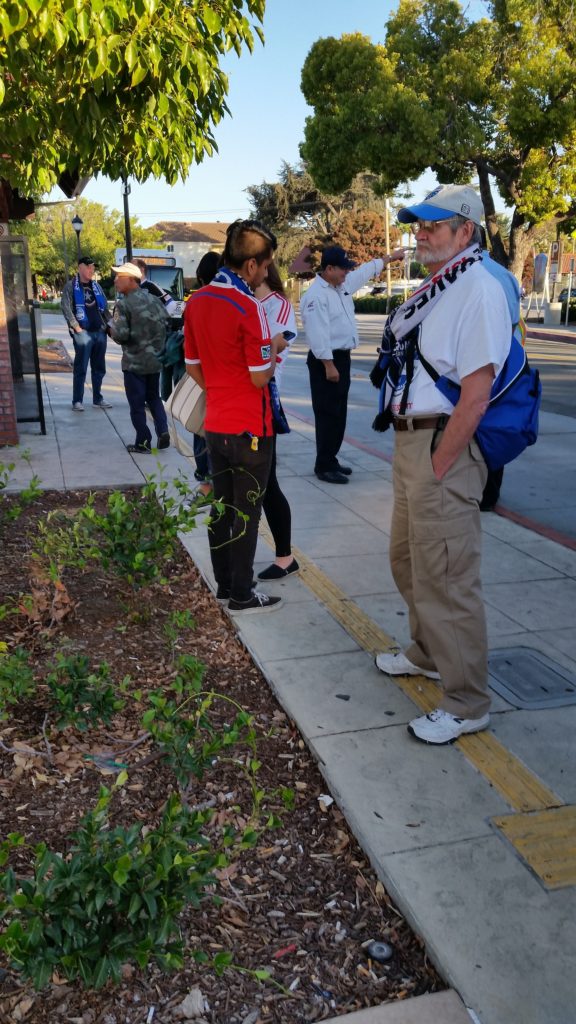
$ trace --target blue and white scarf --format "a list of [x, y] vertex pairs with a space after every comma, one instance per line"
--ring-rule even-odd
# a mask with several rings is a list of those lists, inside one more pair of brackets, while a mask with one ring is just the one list
[[[386, 320], [378, 361], [370, 376], [372, 383], [380, 389], [379, 410], [372, 428], [381, 433], [388, 429], [392, 420], [390, 404], [397, 387], [404, 365], [412, 372], [419, 327], [433, 307], [468, 268], [482, 261], [482, 248], [476, 244], [467, 248], [450, 260], [438, 271], [430, 276]], [[407, 399], [407, 389], [403, 398]]]
[[[84, 291], [85, 285], [81, 284], [78, 273], [74, 279], [73, 286], [74, 302], [76, 318], [80, 326], [86, 329], [88, 324], [88, 318], [86, 312], [84, 301]], [[102, 290], [96, 281], [90, 282], [98, 308], [102, 312], [107, 309], [107, 300]]]

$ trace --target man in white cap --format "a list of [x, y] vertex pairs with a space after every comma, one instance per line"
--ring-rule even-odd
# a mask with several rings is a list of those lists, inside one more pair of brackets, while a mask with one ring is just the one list
[[[380, 415], [396, 430], [394, 465], [394, 505], [390, 543], [390, 559], [394, 579], [409, 608], [411, 643], [402, 653], [377, 655], [377, 668], [391, 675], [421, 675], [442, 681], [444, 693], [439, 708], [412, 721], [407, 728], [416, 739], [433, 744], [450, 743], [461, 735], [485, 729], [489, 723], [486, 621], [480, 582], [481, 532], [479, 506], [488, 470], [473, 436], [487, 407], [492, 383], [507, 357], [511, 345], [512, 323], [503, 289], [482, 265], [480, 230], [483, 207], [478, 193], [466, 185], [445, 185], [434, 190], [420, 203], [400, 210], [399, 222], [411, 225], [416, 238], [415, 258], [430, 271], [422, 286], [388, 319], [382, 347], [390, 356]], [[437, 388], [429, 370], [448, 377], [462, 388], [456, 406]]]
[[166, 414], [159, 391], [161, 365], [157, 357], [165, 345], [169, 316], [161, 301], [140, 287], [141, 271], [134, 263], [128, 262], [112, 269], [115, 274], [115, 286], [120, 295], [115, 307], [110, 329], [112, 339], [122, 346], [123, 353], [121, 366], [123, 371], [125, 391], [129, 403], [131, 420], [136, 432], [135, 443], [127, 446], [129, 453], [150, 454], [152, 443], [152, 435], [146, 420], [146, 406], [151, 411], [157, 437], [156, 444], [160, 450], [171, 446]]

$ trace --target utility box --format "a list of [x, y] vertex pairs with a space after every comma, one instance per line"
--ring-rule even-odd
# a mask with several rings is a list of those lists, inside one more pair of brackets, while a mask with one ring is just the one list
[[551, 302], [546, 305], [544, 316], [544, 324], [550, 326], [561, 324], [561, 320], [562, 304], [559, 302]]

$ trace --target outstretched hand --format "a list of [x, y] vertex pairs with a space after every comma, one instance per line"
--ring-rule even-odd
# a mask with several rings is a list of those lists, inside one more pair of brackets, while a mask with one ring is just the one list
[[408, 251], [406, 247], [402, 247], [395, 250], [391, 252], [389, 256], [384, 256], [384, 262], [386, 266], [389, 263], [399, 261], [403, 259], [407, 251]]

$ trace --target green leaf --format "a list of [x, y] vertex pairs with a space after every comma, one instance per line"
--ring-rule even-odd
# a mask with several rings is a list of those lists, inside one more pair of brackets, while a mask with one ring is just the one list
[[90, 18], [87, 9], [82, 9], [78, 15], [76, 24], [80, 38], [84, 41], [88, 38], [90, 31]]
[[[132, 74], [131, 83], [132, 88], [139, 84], [146, 77], [148, 73], [148, 69], [143, 66], [138, 64], [134, 69]], [[144, 556], [142, 556], [142, 561]]]
[[131, 40], [128, 45], [125, 52], [125, 58], [128, 67], [131, 71], [138, 59], [138, 50], [133, 40]]
[[209, 32], [213, 34], [220, 32], [222, 25], [221, 19], [217, 11], [205, 5], [202, 14], [202, 18]]

